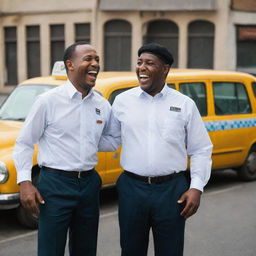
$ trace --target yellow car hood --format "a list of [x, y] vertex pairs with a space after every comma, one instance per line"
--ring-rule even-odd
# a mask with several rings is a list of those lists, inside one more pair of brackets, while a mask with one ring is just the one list
[[17, 137], [21, 128], [23, 124], [23, 122], [14, 121], [0, 120], [0, 150], [5, 149], [14, 145]]

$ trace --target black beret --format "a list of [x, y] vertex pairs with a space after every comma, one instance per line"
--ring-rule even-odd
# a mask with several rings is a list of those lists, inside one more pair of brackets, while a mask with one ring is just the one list
[[159, 44], [155, 43], [148, 43], [150, 44], [146, 44], [139, 48], [138, 52], [138, 56], [145, 52], [148, 53], [152, 54], [156, 56], [161, 59], [164, 63], [171, 65], [173, 64], [173, 57], [169, 50], [165, 47]]

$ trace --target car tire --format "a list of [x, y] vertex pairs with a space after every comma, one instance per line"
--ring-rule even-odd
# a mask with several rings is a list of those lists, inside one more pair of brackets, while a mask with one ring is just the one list
[[[19, 222], [21, 225], [30, 229], [37, 229], [38, 227], [38, 217], [37, 215], [32, 213], [28, 211], [21, 205], [17, 208], [17, 218]], [[32, 180], [33, 185], [37, 186], [37, 181], [39, 176], [39, 172], [35, 172], [37, 173], [34, 173]]]
[[241, 179], [245, 181], [251, 181], [256, 180], [256, 146], [253, 146], [251, 150], [250, 150], [246, 159], [242, 167], [238, 170], [238, 174]]

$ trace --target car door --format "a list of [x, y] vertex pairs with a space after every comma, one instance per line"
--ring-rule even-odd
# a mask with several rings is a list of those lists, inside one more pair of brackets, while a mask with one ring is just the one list
[[213, 134], [212, 139], [214, 146], [213, 158], [214, 168], [218, 168], [234, 167], [242, 165], [248, 151], [249, 143], [249, 135], [251, 131], [252, 113], [252, 109], [245, 84], [244, 82], [237, 80], [228, 80], [221, 79], [212, 81], [211, 80], [214, 102], [214, 108], [215, 116], [213, 120], [207, 123], [207, 129]]
[[[209, 80], [203, 79], [197, 79], [191, 80], [186, 80], [180, 81], [178, 85], [178, 90], [189, 97], [195, 102], [205, 124], [210, 120], [212, 120], [213, 116], [212, 117], [212, 112], [211, 101], [212, 103], [211, 94], [212, 96], [209, 86]], [[212, 135], [210, 131], [209, 134], [212, 140]]]

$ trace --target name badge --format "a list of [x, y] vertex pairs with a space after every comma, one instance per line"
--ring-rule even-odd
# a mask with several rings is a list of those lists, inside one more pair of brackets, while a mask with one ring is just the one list
[[170, 107], [170, 111], [179, 112], [181, 112], [181, 108], [172, 106]]

